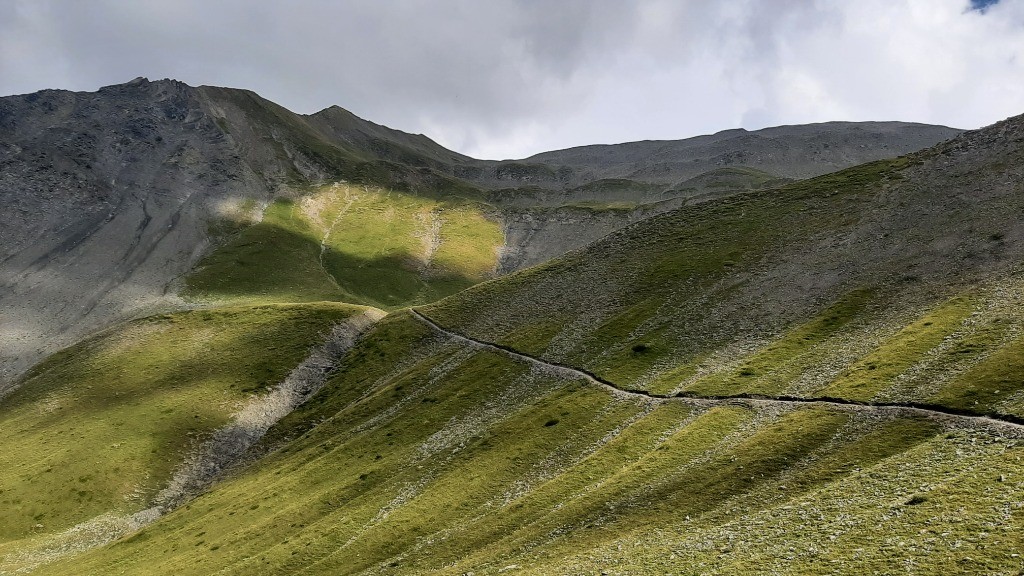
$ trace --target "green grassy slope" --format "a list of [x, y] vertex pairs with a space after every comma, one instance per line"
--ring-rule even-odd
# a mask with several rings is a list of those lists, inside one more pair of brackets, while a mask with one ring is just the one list
[[581, 381], [559, 379], [494, 352], [480, 351], [434, 334], [403, 312], [385, 319], [355, 348], [324, 390], [280, 425], [268, 443], [281, 447], [260, 463], [135, 535], [109, 546], [41, 569], [40, 574], [122, 573], [241, 574], [594, 573], [729, 573], [775, 569], [789, 573], [866, 572], [910, 565], [920, 573], [947, 573], [950, 565], [970, 570], [1013, 571], [1022, 567], [1017, 553], [1024, 515], [1010, 504], [1024, 499], [1024, 447], [970, 430], [945, 429], [928, 420], [896, 419], [817, 408], [759, 409], [728, 405], [707, 409], [614, 395]]
[[480, 205], [460, 200], [444, 200], [400, 193], [392, 190], [341, 183], [317, 188], [295, 201], [278, 200], [268, 207], [261, 222], [246, 228], [205, 258], [186, 282], [186, 295], [204, 300], [256, 302], [292, 302], [334, 300], [365, 304], [388, 309], [434, 301], [492, 276], [503, 239], [500, 226], [486, 217]]
[[0, 422], [4, 446], [0, 456], [0, 554], [26, 545], [20, 541], [54, 533], [104, 513], [130, 513], [146, 508], [190, 449], [210, 432], [225, 423], [243, 400], [277, 383], [317, 345], [331, 326], [363, 308], [329, 303], [289, 306], [277, 305], [175, 313], [128, 323], [59, 353], [35, 368], [17, 391], [0, 400]]
[[547, 264], [475, 287], [424, 309], [439, 323], [475, 337], [590, 370], [625, 388], [710, 395], [758, 394], [932, 403], [983, 413], [1024, 415], [1024, 378], [1011, 376], [1019, 362], [1019, 335], [1024, 324], [1020, 310], [1024, 264], [1024, 230], [1011, 215], [1024, 210], [1019, 179], [1005, 169], [1024, 160], [1024, 148], [1010, 137], [1024, 122], [1018, 117], [1001, 126], [914, 156], [876, 162], [765, 192], [754, 192], [687, 207], [647, 220]]
[[717, 168], [676, 184], [673, 188], [679, 191], [691, 190], [696, 191], [701, 191], [721, 189], [734, 190], [747, 190], [760, 189], [780, 186], [792, 180], [788, 178], [782, 178], [762, 170], [743, 166]]
[[[214, 486], [212, 490], [126, 539], [42, 566], [39, 574], [200, 574], [795, 573], [1015, 573], [1024, 570], [1024, 449], [1019, 428], [986, 426], [982, 419], [927, 417], [920, 412], [822, 404], [659, 399], [627, 394], [434, 331], [412, 313], [398, 310], [380, 322], [348, 353], [323, 390], [273, 428], [261, 444], [265, 457]], [[696, 204], [640, 223], [542, 266], [478, 284], [422, 309], [427, 316], [459, 333], [593, 372], [623, 388], [698, 396], [764, 395], [940, 405], [949, 411], [1024, 417], [1024, 240], [1024, 182], [1014, 168], [1024, 162], [1024, 119], [1014, 119], [922, 154], [874, 163], [803, 182]], [[343, 298], [395, 307], [443, 295], [447, 282], [483, 280], [490, 269], [496, 230], [472, 207], [358, 187], [337, 186], [270, 207], [263, 222], [242, 232], [188, 281], [195, 296], [232, 300]], [[31, 564], [31, 550], [15, 542], [2, 549], [9, 567]], [[235, 343], [213, 352], [251, 354], [254, 347]], [[119, 364], [98, 369], [97, 379], [121, 375]]]

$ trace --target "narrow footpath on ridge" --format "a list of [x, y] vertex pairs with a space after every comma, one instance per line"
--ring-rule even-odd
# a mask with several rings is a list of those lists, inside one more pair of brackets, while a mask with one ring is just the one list
[[829, 397], [803, 397], [785, 396], [773, 397], [749, 394], [742, 394], [727, 396], [699, 396], [684, 392], [673, 394], [658, 394], [643, 390], [623, 388], [589, 371], [541, 359], [500, 344], [475, 339], [446, 329], [415, 309], [410, 309], [412, 315], [436, 332], [473, 347], [499, 352], [520, 361], [535, 365], [562, 377], [583, 379], [592, 384], [604, 388], [617, 395], [626, 395], [666, 401], [680, 401], [704, 408], [722, 405], [744, 405], [752, 407], [811, 405], [825, 406], [849, 412], [878, 412], [904, 417], [925, 417], [947, 424], [984, 430], [997, 435], [1024, 439], [1024, 417], [1009, 415], [981, 415], [939, 405], [912, 403], [880, 402], [876, 403]]

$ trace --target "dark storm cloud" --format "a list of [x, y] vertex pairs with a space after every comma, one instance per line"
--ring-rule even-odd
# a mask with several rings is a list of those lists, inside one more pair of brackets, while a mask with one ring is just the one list
[[970, 9], [979, 11], [983, 12], [989, 7], [999, 2], [999, 0], [970, 0]]
[[483, 1], [272, 1], [208, 0], [148, 1], [0, 0], [6, 18], [0, 20], [0, 93], [21, 93], [51, 87], [88, 90], [140, 76], [249, 88], [298, 112], [311, 112], [335, 103], [373, 121], [431, 136], [460, 151], [487, 156], [517, 156], [566, 145], [648, 138], [676, 138], [732, 127], [842, 119], [905, 119], [974, 127], [1024, 110], [1023, 0], [1005, 0], [978, 12], [965, 0], [867, 0], [855, 2], [755, 1]]

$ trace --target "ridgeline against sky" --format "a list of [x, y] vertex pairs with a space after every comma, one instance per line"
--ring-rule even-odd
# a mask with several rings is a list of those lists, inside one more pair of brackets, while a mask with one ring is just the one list
[[755, 128], [833, 120], [903, 120], [975, 129], [1024, 110], [1024, 0], [868, 0], [853, 2], [686, 2], [647, 0], [634, 2], [417, 1], [324, 3], [306, 2], [183, 1], [166, 3], [113, 0], [84, 3], [50, 0], [4, 0], [0, 32], [0, 94], [27, 93], [46, 88], [89, 90], [139, 77], [179, 79], [189, 83], [247, 87], [293, 110], [308, 114], [337, 103], [361, 116], [408, 132], [428, 134], [449, 148], [480, 158], [521, 158], [541, 151], [586, 144], [652, 139], [676, 139], [736, 127]]

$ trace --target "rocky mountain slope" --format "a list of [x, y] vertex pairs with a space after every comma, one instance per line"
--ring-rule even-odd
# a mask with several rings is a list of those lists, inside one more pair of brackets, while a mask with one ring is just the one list
[[827, 122], [818, 124], [773, 127], [754, 131], [739, 129], [726, 130], [715, 134], [674, 141], [647, 141], [613, 145], [586, 146], [543, 153], [527, 158], [523, 162], [569, 167], [579, 183], [603, 179], [624, 178], [666, 185], [674, 185], [715, 169], [732, 166], [742, 166], [759, 170], [781, 177], [800, 179], [816, 176], [853, 165], [898, 155], [933, 145], [938, 134], [943, 139], [953, 137], [959, 130], [920, 124], [897, 122]]
[[50, 91], [0, 100], [0, 146], [4, 147], [0, 170], [0, 200], [5, 205], [0, 242], [0, 295], [2, 380], [6, 382], [43, 356], [119, 319], [169, 304], [178, 306], [172, 285], [210, 245], [209, 225], [217, 218], [241, 215], [247, 201], [262, 202], [270, 196], [265, 172], [257, 172], [236, 151], [236, 143], [217, 125], [199, 91], [172, 80], [152, 83], [141, 80], [88, 93]]

